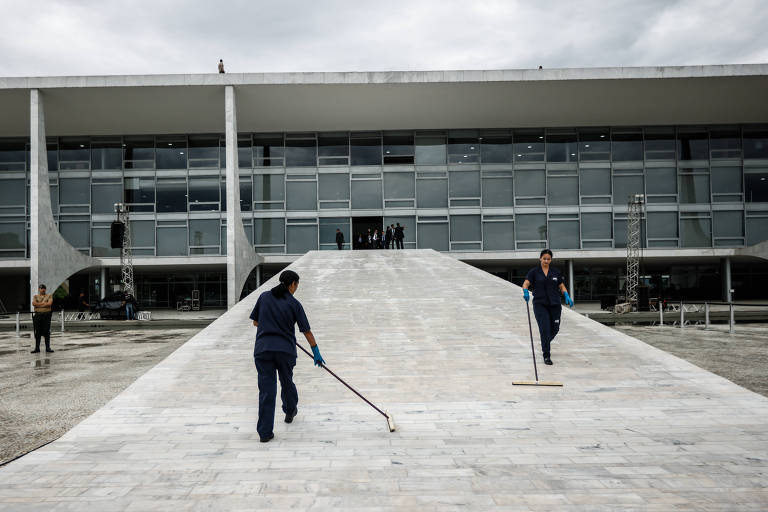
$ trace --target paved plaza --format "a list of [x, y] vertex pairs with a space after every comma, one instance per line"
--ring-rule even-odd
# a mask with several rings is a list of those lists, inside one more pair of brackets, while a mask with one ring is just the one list
[[384, 419], [300, 353], [295, 375], [300, 397], [298, 417], [288, 426], [278, 413], [274, 441], [262, 445], [255, 430], [258, 392], [251, 353], [255, 331], [247, 317], [259, 293], [245, 299], [57, 441], [0, 469], [0, 510], [94, 511], [277, 510], [484, 510], [589, 511], [644, 510], [765, 511], [768, 507], [768, 399], [628, 336], [567, 310], [553, 348], [554, 367], [539, 366], [541, 379], [564, 381], [564, 388], [512, 387], [512, 380], [533, 379], [525, 306], [519, 287], [431, 250], [398, 251], [310, 252], [291, 266], [302, 278], [296, 297], [303, 302], [327, 365], [394, 416], [399, 430], [389, 434]]

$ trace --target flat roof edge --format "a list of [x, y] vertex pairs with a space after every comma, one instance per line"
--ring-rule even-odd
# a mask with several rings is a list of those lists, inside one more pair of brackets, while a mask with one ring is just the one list
[[333, 72], [189, 74], [131, 75], [20, 77], [0, 77], [0, 89], [130, 87], [214, 86], [233, 85], [323, 85], [350, 84], [410, 84], [443, 83], [510, 82], [587, 80], [612, 80], [768, 76], [768, 63], [758, 64], [742, 64], [687, 66], [623, 67], [540, 69], [411, 71]]

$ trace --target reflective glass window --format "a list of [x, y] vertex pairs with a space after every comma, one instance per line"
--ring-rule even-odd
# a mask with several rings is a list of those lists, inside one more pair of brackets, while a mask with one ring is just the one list
[[[610, 169], [606, 168], [598, 169], [579, 169], [580, 189], [580, 194], [582, 197], [582, 204], [603, 204], [610, 203], [610, 198], [612, 194], [611, 175]], [[589, 198], [585, 198], [585, 196], [596, 196]]]
[[318, 134], [318, 165], [349, 165], [349, 138], [346, 133], [340, 134], [327, 133], [325, 134]]
[[480, 175], [479, 171], [453, 171], [449, 173], [449, 189], [450, 197], [480, 197]]
[[680, 203], [686, 204], [697, 203], [709, 203], [711, 199], [710, 196], [710, 178], [709, 173], [703, 174], [680, 174], [679, 179], [679, 186], [680, 190], [679, 199]]
[[58, 171], [59, 168], [58, 163], [58, 144], [49, 142], [47, 144], [46, 158], [47, 156], [48, 170], [51, 171]]
[[285, 222], [284, 218], [253, 218], [254, 234], [254, 245], [280, 245], [285, 244]]
[[384, 182], [384, 197], [387, 199], [411, 199], [415, 198], [415, 174], [412, 172], [387, 172], [383, 174]]
[[579, 132], [579, 157], [580, 161], [609, 161], [611, 157], [611, 146], [609, 129], [581, 129]]
[[74, 204], [90, 204], [90, 196], [89, 192], [90, 186], [90, 180], [87, 178], [59, 178], [60, 204], [65, 204], [69, 205]]
[[614, 132], [612, 135], [612, 161], [643, 161], [643, 141], [642, 132], [628, 132], [620, 133]]
[[[712, 190], [713, 194], [730, 194], [736, 196], [740, 196], [742, 189], [742, 177], [741, 166], [718, 167], [711, 167], [711, 176]], [[741, 197], [734, 197], [734, 200], [741, 201]]]
[[745, 202], [768, 202], [768, 168], [745, 168], [744, 178], [745, 192]]
[[[677, 186], [677, 173], [675, 168], [646, 168], [646, 174], [647, 178], [646, 189], [649, 203], [658, 202], [676, 202]], [[667, 196], [665, 200], [655, 200], [652, 195]]]
[[483, 247], [485, 251], [515, 250], [514, 225], [513, 221], [483, 222]]
[[510, 207], [514, 205], [513, 190], [513, 175], [511, 171], [485, 171], [482, 175], [482, 206], [487, 207]]
[[350, 227], [350, 219], [347, 217], [342, 217], [338, 218], [319, 218], [319, 234], [321, 249], [326, 249], [339, 250], [336, 241], [336, 230], [339, 229], [344, 238], [344, 248], [348, 248], [351, 242]]
[[548, 133], [546, 137], [546, 153], [548, 162], [573, 162], [577, 161], [577, 138], [575, 133]]
[[744, 159], [768, 159], [768, 130], [746, 130], [745, 128], [743, 135], [743, 143]]
[[614, 202], [615, 205], [625, 205], [629, 202], [629, 197], [638, 194], [644, 194], [644, 190], [643, 175], [614, 175], [613, 180]]
[[253, 136], [253, 152], [254, 166], [265, 167], [282, 167], [284, 164], [285, 152], [282, 134], [257, 134]]
[[756, 244], [765, 240], [768, 240], [768, 217], [746, 217], [746, 230], [747, 234], [746, 243], [747, 246]]
[[62, 219], [59, 223], [59, 230], [63, 238], [75, 248], [90, 248], [90, 225], [88, 221], [72, 221]]
[[287, 134], [285, 140], [285, 157], [286, 167], [300, 167], [315, 166], [317, 161], [316, 156], [316, 140], [314, 134]]
[[240, 187], [240, 207], [241, 211], [246, 212], [252, 210], [253, 199], [252, 195], [253, 189], [251, 177], [250, 176], [246, 178], [240, 177], [239, 183]]
[[0, 206], [25, 206], [26, 188], [25, 179], [7, 179], [5, 180], [0, 180]]
[[123, 187], [122, 183], [112, 183], [98, 184], [94, 183], [92, 186], [92, 192], [91, 196], [92, 200], [91, 209], [91, 213], [114, 213], [114, 204], [123, 202]]
[[91, 255], [95, 257], [115, 257], [119, 256], [120, 250], [111, 248], [110, 228], [93, 228], [91, 232]]
[[540, 162], [544, 161], [545, 153], [544, 134], [544, 130], [515, 130], [513, 136], [513, 152], [515, 161], [524, 162], [529, 162], [533, 161]]
[[421, 165], [444, 165], [447, 160], [446, 138], [445, 135], [419, 135], [417, 134], [415, 138], [415, 163]]
[[469, 131], [453, 131], [449, 132], [448, 143], [448, 163], [457, 164], [476, 163], [480, 161], [480, 144], [478, 132], [474, 130]]
[[350, 199], [350, 185], [348, 173], [332, 173], [330, 174], [319, 174], [318, 178], [319, 196], [319, 200], [345, 201]]
[[612, 233], [612, 215], [609, 211], [604, 213], [581, 213], [581, 237], [585, 240], [609, 240], [613, 238]]
[[284, 209], [285, 193], [284, 175], [280, 174], [255, 174], [253, 178], [254, 182], [253, 198], [255, 203], [255, 209]]
[[352, 193], [352, 209], [382, 209], [382, 184], [381, 180], [357, 180], [353, 179], [351, 183]]
[[251, 137], [247, 135], [239, 135], [237, 143], [238, 159], [238, 167], [241, 169], [248, 169], [253, 167], [253, 150]]
[[547, 197], [548, 205], [552, 206], [571, 205], [579, 205], [579, 183], [578, 176], [574, 175], [570, 176], [550, 176], [547, 176]]
[[744, 237], [744, 216], [742, 211], [712, 211], [713, 223], [713, 235], [717, 238], [740, 238]]
[[[25, 246], [26, 235], [25, 228], [25, 223], [22, 216], [21, 221], [15, 222], [9, 222], [9, 220], [16, 218], [0, 218], [0, 249], [5, 250], [15, 250], [22, 249], [22, 253]], [[0, 257], [7, 256], [9, 255], [0, 251]]]
[[516, 226], [516, 241], [542, 241], [547, 240], [547, 223], [546, 214], [540, 214], [519, 214], [515, 216]]
[[220, 206], [219, 204], [220, 200], [220, 189], [219, 184], [220, 180], [218, 176], [190, 176], [189, 181], [189, 202], [190, 211], [218, 211]]
[[22, 139], [15, 140], [11, 139], [0, 139], [0, 171], [13, 170], [23, 171], [25, 169], [26, 153], [26, 141]]
[[513, 160], [513, 148], [511, 135], [481, 134], [480, 146], [481, 152], [481, 162], [484, 164], [498, 164], [511, 163]]
[[155, 222], [151, 220], [140, 220], [138, 221], [131, 221], [131, 233], [132, 243], [134, 247], [155, 247]]
[[154, 168], [155, 152], [154, 139], [151, 137], [125, 137], [123, 141], [125, 165], [125, 169], [136, 168]]
[[515, 170], [515, 193], [516, 197], [533, 197], [531, 196], [544, 197], [546, 194], [546, 172], [541, 168], [540, 170]]
[[415, 248], [416, 246], [415, 240], [416, 236], [416, 219], [412, 216], [389, 216], [384, 218], [384, 226], [391, 225], [397, 226], [398, 222], [403, 228], [404, 239], [403, 240], [405, 248]]
[[155, 163], [157, 169], [187, 169], [187, 144], [185, 139], [174, 139], [158, 138], [156, 142]]
[[63, 137], [59, 139], [59, 169], [89, 169], [90, 161], [90, 141], [86, 138], [77, 138]]
[[678, 156], [679, 160], [709, 160], [709, 142], [707, 133], [703, 131], [695, 132], [686, 132], [680, 131], [677, 138], [678, 148]]
[[549, 222], [549, 247], [553, 249], [576, 249], [580, 248], [579, 229], [579, 220], [554, 220]]
[[91, 144], [91, 153], [90, 157], [92, 170], [121, 170], [123, 167], [123, 150], [121, 142], [117, 140], [111, 141], [93, 140]]
[[446, 208], [448, 205], [448, 179], [417, 179], [416, 185], [417, 205], [418, 208]]
[[[219, 168], [219, 136], [212, 135], [210, 136], [190, 136], [188, 152], [189, 160], [189, 168]], [[248, 160], [246, 167], [251, 167], [250, 159]], [[248, 151], [250, 151], [250, 147], [247, 147]]]
[[444, 223], [418, 223], [418, 233], [417, 240], [419, 249], [432, 249], [438, 251], [449, 251], [449, 227], [447, 222]]
[[473, 242], [482, 240], [480, 215], [450, 215], [450, 241], [461, 241]]
[[[128, 204], [145, 203], [155, 203], [155, 181], [153, 177], [126, 177], [124, 181], [125, 193], [125, 200]], [[131, 211], [146, 211], [131, 206]]]
[[678, 212], [647, 212], [647, 235], [649, 239], [674, 239], [678, 238]]
[[645, 160], [676, 160], [676, 145], [674, 129], [670, 128], [650, 128], [645, 130], [644, 136], [645, 146]]
[[381, 165], [382, 161], [382, 145], [380, 135], [372, 135], [360, 136], [353, 133], [350, 140], [350, 150], [351, 166]]
[[680, 237], [681, 247], [712, 247], [711, 226], [711, 219], [702, 217], [686, 218], [680, 218]]
[[213, 251], [191, 249], [191, 254], [218, 254], [220, 242], [220, 227], [221, 223], [220, 219], [189, 219], [189, 243], [190, 247], [208, 246], [216, 246]]
[[712, 159], [737, 158], [741, 158], [741, 135], [738, 128], [732, 128], [730, 129], [715, 129], [710, 132], [710, 150]]
[[168, 179], [158, 178], [156, 184], [156, 210], [158, 213], [177, 212], [187, 212], [187, 184], [185, 179]]
[[287, 229], [287, 254], [303, 254], [309, 251], [318, 249], [318, 225], [294, 225], [288, 224]]
[[[626, 248], [627, 244], [627, 222], [626, 218], [614, 218], [614, 248]], [[646, 219], [641, 219], [641, 235], [640, 237], [641, 247], [646, 247]]]
[[157, 226], [157, 256], [188, 256], [187, 228], [185, 226], [171, 227]]
[[383, 137], [383, 160], [385, 165], [400, 164], [414, 164], [414, 138], [412, 133], [390, 133], [392, 134], [385, 133]]
[[287, 210], [317, 210], [317, 181], [300, 181], [288, 180], [286, 183], [286, 206]]

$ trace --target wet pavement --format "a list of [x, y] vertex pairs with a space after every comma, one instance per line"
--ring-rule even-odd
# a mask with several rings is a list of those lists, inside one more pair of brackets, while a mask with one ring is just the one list
[[679, 327], [639, 326], [615, 326], [615, 329], [681, 358], [755, 392], [768, 396], [768, 374], [765, 370], [768, 366], [768, 324], [737, 324], [735, 333], [729, 334], [727, 325], [716, 325], [707, 330], [699, 327], [687, 327], [681, 331]]
[[0, 332], [0, 440], [0, 464], [58, 438], [102, 406], [199, 331], [199, 328], [186, 329], [97, 331], [93, 332], [53, 332], [52, 345], [54, 353], [30, 354], [34, 342], [27, 333], [18, 339], [13, 332]]

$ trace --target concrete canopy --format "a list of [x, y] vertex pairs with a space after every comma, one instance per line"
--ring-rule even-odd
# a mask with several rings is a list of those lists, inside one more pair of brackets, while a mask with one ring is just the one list
[[762, 99], [768, 87], [768, 64], [720, 66], [415, 72], [247, 74], [0, 78], [0, 136], [24, 136], [30, 132], [25, 91], [34, 87], [46, 91], [49, 135], [118, 135], [134, 133], [200, 133], [225, 131], [221, 107], [225, 85], [234, 85], [237, 92], [239, 130], [246, 132], [420, 129], [481, 127], [486, 128], [628, 125], [764, 123], [768, 118], [768, 105]]

